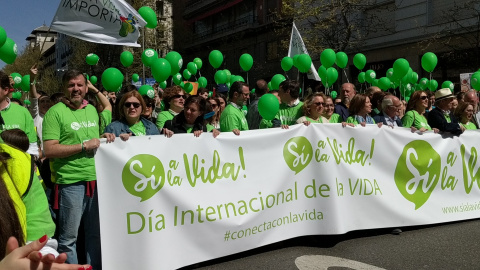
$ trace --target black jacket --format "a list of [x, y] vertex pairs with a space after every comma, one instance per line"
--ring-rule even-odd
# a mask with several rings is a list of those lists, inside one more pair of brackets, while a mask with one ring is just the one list
[[[380, 114], [374, 116], [373, 118], [375, 122], [377, 124], [381, 122], [386, 125], [387, 125], [387, 123], [384, 116], [383, 112], [380, 112]], [[397, 119], [395, 121], [399, 127], [403, 127], [403, 124], [401, 120], [397, 116]]]
[[[183, 110], [181, 113], [180, 113], [171, 120], [166, 121], [164, 127], [162, 128], [166, 128], [174, 132], [175, 134], [180, 133], [187, 133], [187, 130], [184, 125], [186, 121], [185, 118]], [[207, 132], [207, 128], [202, 115], [202, 116], [198, 117], [195, 122], [193, 126], [192, 133], [195, 131], [200, 130], [204, 130], [202, 131]]]
[[451, 121], [452, 122], [448, 123], [443, 114], [442, 110], [437, 107], [436, 107], [428, 113], [428, 123], [431, 127], [432, 128], [436, 128], [440, 130], [442, 132], [448, 132], [453, 134], [454, 135], [460, 135], [462, 132], [459, 125], [458, 120], [454, 117], [453, 112], [449, 114]]

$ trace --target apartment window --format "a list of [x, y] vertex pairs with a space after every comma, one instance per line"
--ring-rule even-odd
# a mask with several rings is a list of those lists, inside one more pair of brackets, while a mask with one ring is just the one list
[[164, 1], [156, 1], [156, 8], [157, 16], [164, 16]]
[[278, 59], [278, 42], [276, 41], [272, 41], [274, 42], [268, 42], [267, 45], [267, 60], [270, 61]]

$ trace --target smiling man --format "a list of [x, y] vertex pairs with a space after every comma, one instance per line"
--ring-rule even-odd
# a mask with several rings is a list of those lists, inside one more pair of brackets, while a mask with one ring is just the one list
[[[56, 181], [58, 188], [58, 196], [54, 199], [59, 208], [58, 221], [58, 249], [60, 253], [64, 252], [68, 255], [67, 263], [77, 264], [76, 244], [78, 229], [82, 220], [84, 221], [87, 262], [92, 265], [94, 269], [101, 269], [100, 235], [97, 192], [95, 188], [96, 180], [95, 165], [93, 155], [95, 150], [100, 146], [99, 135], [99, 117], [95, 108], [84, 99], [87, 89], [87, 81], [83, 74], [75, 70], [70, 70], [63, 76], [63, 87], [66, 98], [52, 107], [45, 115], [43, 123], [43, 138], [46, 157], [53, 159], [53, 170], [56, 174]], [[108, 141], [114, 141], [114, 134], [104, 134]]]
[[243, 82], [238, 81], [233, 83], [229, 91], [229, 104], [225, 108], [220, 117], [220, 127], [222, 132], [226, 132], [233, 131], [236, 135], [240, 135], [240, 131], [249, 130], [247, 122], [245, 115], [242, 111], [242, 106], [246, 105], [250, 92], [249, 88], [247, 84]]

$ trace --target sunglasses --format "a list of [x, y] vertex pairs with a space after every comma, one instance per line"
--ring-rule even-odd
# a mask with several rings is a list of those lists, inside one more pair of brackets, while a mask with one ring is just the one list
[[151, 107], [149, 108], [154, 107], [154, 104], [152, 103], [146, 103], [146, 107]]
[[211, 107], [214, 108], [218, 107], [218, 104], [211, 104]]
[[184, 95], [175, 95], [174, 94], [173, 99], [181, 98], [186, 99], [186, 96]]
[[317, 106], [321, 106], [324, 107], [325, 105], [325, 103], [323, 102], [315, 102], [317, 103], [312, 103]]
[[138, 108], [142, 105], [140, 103], [134, 102], [125, 102], [124, 106], [126, 107], [124, 108], [129, 108], [133, 105], [134, 108]]
[[420, 99], [423, 100], [427, 99], [429, 97], [427, 96], [421, 96]]

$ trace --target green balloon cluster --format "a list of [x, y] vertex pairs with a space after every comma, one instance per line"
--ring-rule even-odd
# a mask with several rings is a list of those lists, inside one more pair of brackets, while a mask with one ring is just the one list
[[16, 60], [17, 54], [17, 46], [13, 40], [7, 37], [6, 31], [1, 27], [0, 28], [0, 60], [1, 60], [8, 64], [14, 64], [12, 63]]
[[158, 20], [155, 11], [151, 8], [147, 6], [142, 6], [138, 11], [138, 12], [141, 16], [147, 23], [145, 26], [145, 27], [150, 28], [152, 29], [156, 27], [158, 23]]
[[91, 53], [86, 56], [86, 62], [87, 64], [92, 66], [97, 64], [99, 60], [99, 59], [98, 55]]
[[118, 92], [121, 88], [124, 77], [121, 71], [115, 68], [112, 67], [107, 69], [103, 72], [101, 79], [102, 84], [105, 89], [110, 92]]
[[20, 92], [13, 92], [12, 94], [12, 98], [17, 99], [21, 99], [22, 95], [22, 93]]
[[279, 110], [279, 102], [276, 96], [272, 94], [265, 94], [259, 99], [258, 104], [258, 111], [262, 118], [266, 120], [273, 120], [278, 112]]

